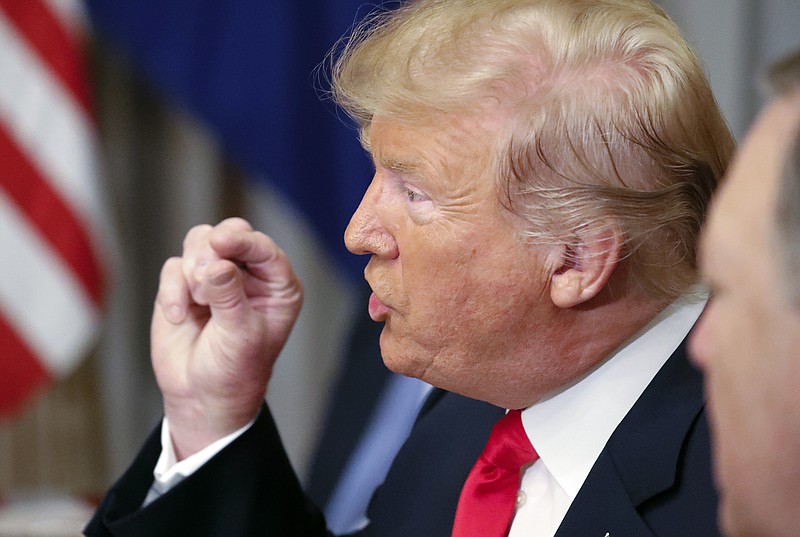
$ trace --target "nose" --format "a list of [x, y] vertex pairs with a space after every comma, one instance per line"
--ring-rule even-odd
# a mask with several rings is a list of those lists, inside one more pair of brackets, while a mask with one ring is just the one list
[[389, 217], [387, 209], [382, 199], [382, 188], [379, 179], [374, 177], [346, 228], [344, 238], [346, 247], [351, 252], [357, 254], [370, 254], [390, 258], [398, 257], [399, 251], [395, 238], [386, 227], [385, 222]]

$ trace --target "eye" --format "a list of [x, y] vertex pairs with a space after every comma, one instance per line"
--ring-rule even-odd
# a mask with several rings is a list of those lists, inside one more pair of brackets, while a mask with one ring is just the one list
[[404, 188], [404, 192], [406, 197], [409, 202], [414, 202], [427, 201], [428, 197], [418, 191], [406, 186]]
[[419, 190], [415, 187], [408, 184], [403, 184], [397, 193], [398, 195], [397, 199], [402, 200], [402, 196], [406, 197], [402, 202], [405, 208], [406, 213], [415, 224], [422, 225], [428, 223], [435, 215], [434, 206], [430, 197]]

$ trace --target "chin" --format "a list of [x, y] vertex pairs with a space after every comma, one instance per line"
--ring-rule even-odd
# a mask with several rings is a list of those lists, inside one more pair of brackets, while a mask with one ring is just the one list
[[401, 375], [409, 377], [418, 378], [422, 377], [422, 373], [418, 368], [411, 364], [406, 360], [393, 358], [382, 353], [384, 365], [392, 372]]
[[385, 327], [380, 338], [380, 346], [382, 359], [385, 366], [391, 371], [397, 374], [422, 379], [425, 369], [417, 362], [405, 353], [397, 352], [395, 347], [386, 335]]

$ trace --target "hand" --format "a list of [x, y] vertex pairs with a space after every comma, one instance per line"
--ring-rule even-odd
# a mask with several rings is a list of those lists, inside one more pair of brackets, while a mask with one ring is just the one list
[[183, 256], [168, 259], [162, 269], [151, 329], [151, 346], [153, 367], [164, 398], [165, 411], [179, 461], [247, 424], [259, 411], [274, 364], [289, 335], [302, 304], [302, 288], [285, 255], [268, 236], [256, 231], [244, 220], [233, 217], [213, 227], [206, 225], [191, 228], [184, 241]]

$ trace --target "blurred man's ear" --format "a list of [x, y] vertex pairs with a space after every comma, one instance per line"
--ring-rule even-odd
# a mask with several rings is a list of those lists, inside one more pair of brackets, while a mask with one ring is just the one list
[[560, 247], [560, 258], [555, 265], [550, 284], [551, 299], [556, 306], [563, 308], [574, 307], [595, 297], [609, 280], [620, 259], [622, 247], [622, 235], [616, 228], [607, 228], [599, 232], [581, 233], [573, 236], [573, 241]]

